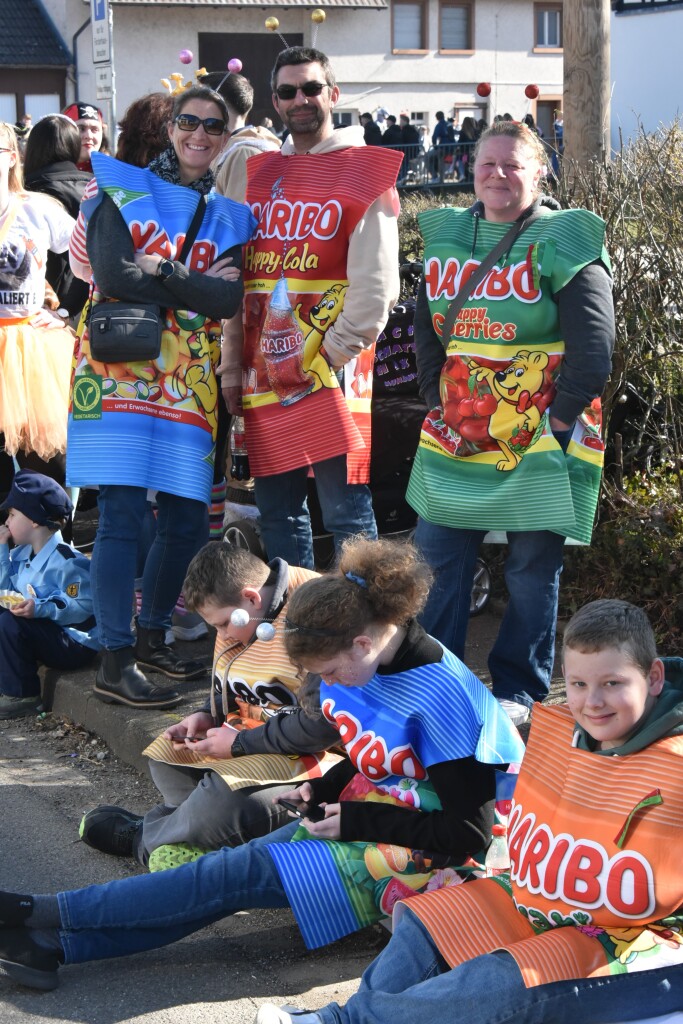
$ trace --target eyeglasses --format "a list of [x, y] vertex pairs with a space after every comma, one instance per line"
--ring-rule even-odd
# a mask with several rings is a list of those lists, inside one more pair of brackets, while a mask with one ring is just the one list
[[174, 119], [174, 122], [181, 131], [190, 132], [195, 132], [201, 124], [207, 134], [218, 136], [224, 134], [226, 129], [226, 123], [223, 119], [212, 117], [202, 119], [195, 115], [189, 114], [181, 114]]
[[304, 96], [311, 98], [320, 95], [324, 88], [328, 87], [326, 83], [322, 83], [311, 81], [298, 86], [284, 84], [277, 87], [274, 91], [280, 100], [290, 100], [294, 99], [300, 90]]

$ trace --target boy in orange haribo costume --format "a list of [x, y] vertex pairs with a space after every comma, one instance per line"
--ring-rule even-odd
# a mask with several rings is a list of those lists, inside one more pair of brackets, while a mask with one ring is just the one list
[[683, 874], [680, 869], [680, 841], [683, 825], [683, 660], [658, 658], [652, 629], [644, 613], [625, 601], [603, 600], [586, 605], [571, 620], [564, 634], [564, 670], [567, 687], [567, 706], [534, 706], [533, 723], [509, 818], [510, 874], [421, 895], [396, 908], [393, 940], [363, 976], [359, 992], [343, 1008], [333, 1003], [313, 1014], [264, 1005], [258, 1013], [257, 1024], [368, 1024], [461, 1021], [471, 1024], [600, 1024], [636, 1020], [683, 1009]]

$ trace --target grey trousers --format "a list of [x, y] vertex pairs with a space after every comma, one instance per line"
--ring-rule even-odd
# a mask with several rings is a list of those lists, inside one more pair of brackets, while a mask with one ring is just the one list
[[293, 783], [250, 787], [232, 791], [215, 771], [149, 761], [151, 777], [164, 799], [144, 816], [142, 828], [137, 831], [134, 853], [140, 863], [146, 867], [151, 852], [163, 845], [185, 843], [212, 850], [225, 846], [235, 847], [274, 831], [292, 820], [286, 811], [272, 802], [294, 788]]

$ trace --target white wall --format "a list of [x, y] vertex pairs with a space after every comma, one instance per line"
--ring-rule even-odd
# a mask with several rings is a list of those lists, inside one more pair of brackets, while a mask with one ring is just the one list
[[611, 142], [614, 149], [619, 147], [619, 128], [625, 139], [635, 133], [639, 119], [648, 131], [654, 131], [660, 123], [670, 124], [683, 110], [683, 95], [680, 70], [683, 41], [683, 10], [658, 10], [624, 16], [611, 15], [611, 77], [613, 85], [611, 117]]
[[491, 82], [492, 89], [487, 108], [487, 117], [507, 111], [520, 118], [534, 108], [524, 95], [525, 85], [539, 84], [541, 97], [562, 92], [562, 54], [533, 54], [533, 9], [528, 0], [477, 0], [475, 20], [475, 53], [463, 56], [438, 53], [438, 1], [430, 0], [428, 35], [429, 52], [419, 56], [391, 54], [391, 10], [364, 14], [368, 34], [359, 38], [357, 27], [350, 18], [343, 19], [338, 11], [333, 11], [334, 35], [327, 48], [343, 87], [341, 102], [352, 100], [365, 89], [381, 87], [360, 103], [361, 108], [371, 110], [380, 104], [396, 115], [402, 110], [427, 110], [430, 125], [438, 108], [448, 112], [453, 106], [466, 107], [483, 103], [475, 92], [478, 82]]

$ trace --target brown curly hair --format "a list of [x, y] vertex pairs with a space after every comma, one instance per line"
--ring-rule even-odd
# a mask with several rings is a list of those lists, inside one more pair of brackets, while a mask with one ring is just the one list
[[314, 654], [316, 658], [331, 656], [351, 646], [355, 637], [364, 633], [370, 626], [405, 625], [421, 611], [425, 604], [432, 581], [432, 573], [413, 545], [393, 540], [370, 540], [358, 536], [344, 542], [338, 567], [335, 573], [306, 582], [294, 591], [287, 606], [285, 639], [288, 656], [297, 663]]
[[135, 166], [146, 168], [150, 162], [169, 146], [168, 125], [170, 123], [174, 100], [168, 93], [156, 92], [141, 97], [130, 104], [119, 124], [119, 134], [116, 153], [117, 159]]

